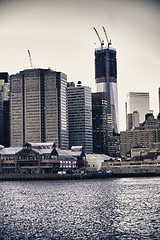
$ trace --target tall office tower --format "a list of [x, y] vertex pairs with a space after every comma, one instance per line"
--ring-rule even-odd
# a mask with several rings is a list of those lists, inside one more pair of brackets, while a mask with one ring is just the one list
[[114, 132], [118, 133], [119, 131], [119, 126], [118, 107], [118, 103], [117, 82], [117, 65], [116, 54], [116, 50], [108, 46], [107, 48], [103, 47], [99, 49], [95, 49], [95, 76], [97, 88], [97, 92], [104, 92], [106, 93], [107, 107], [107, 114], [111, 114], [112, 116], [112, 127]]
[[[110, 129], [111, 129], [112, 132], [112, 119], [107, 119], [107, 105], [106, 94], [107, 93], [103, 92], [92, 93], [92, 115], [93, 133], [93, 152], [96, 153], [108, 153], [107, 142], [108, 138], [108, 134], [107, 130]], [[109, 128], [109, 122], [111, 126]]]
[[91, 88], [86, 86], [82, 86], [80, 80], [77, 85], [76, 87], [73, 82], [67, 84], [67, 90], [68, 112], [68, 118], [69, 140], [69, 149], [73, 146], [83, 146], [86, 153], [92, 153], [93, 151], [92, 127], [92, 111], [91, 92]]
[[0, 144], [4, 145], [5, 147], [9, 147], [9, 126], [9, 105], [10, 89], [9, 74], [6, 72], [1, 72], [0, 75], [0, 127], [1, 125], [0, 134]]
[[150, 112], [149, 101], [149, 93], [139, 92], [129, 92], [127, 95], [127, 113], [134, 113], [132, 112], [137, 111], [139, 114], [139, 120], [141, 124], [145, 119], [145, 114], [149, 113]]
[[11, 75], [10, 79], [11, 85], [11, 100], [10, 107], [11, 129], [11, 146], [22, 146], [26, 142], [55, 142], [59, 148], [64, 149], [68, 148], [68, 133], [67, 114], [66, 97], [67, 77], [64, 73], [58, 72], [48, 69], [28, 69], [14, 75]]

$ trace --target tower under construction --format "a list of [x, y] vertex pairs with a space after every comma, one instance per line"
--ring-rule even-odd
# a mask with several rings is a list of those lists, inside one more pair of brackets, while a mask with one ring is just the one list
[[[103, 121], [104, 128], [104, 134], [103, 138], [105, 138], [106, 146], [104, 146], [104, 149], [108, 149], [108, 144], [109, 138], [115, 135], [119, 132], [119, 126], [118, 105], [118, 101], [117, 80], [117, 68], [116, 49], [113, 48], [109, 45], [111, 45], [111, 41], [109, 41], [104, 26], [103, 28], [107, 43], [105, 47], [104, 41], [100, 38], [100, 37], [96, 29], [94, 28], [95, 31], [100, 42], [100, 48], [96, 48], [95, 51], [95, 78], [97, 89], [97, 93], [105, 93], [105, 99], [101, 99], [101, 101], [105, 101], [106, 109], [106, 114], [104, 114], [100, 117], [104, 117], [105, 121]], [[99, 127], [95, 125], [95, 129], [93, 129], [93, 134], [96, 134], [96, 131], [99, 131]], [[104, 150], [103, 152], [109, 153], [109, 150]], [[96, 118], [99, 118], [98, 114]], [[108, 122], [108, 118], [109, 120], [109, 125]]]

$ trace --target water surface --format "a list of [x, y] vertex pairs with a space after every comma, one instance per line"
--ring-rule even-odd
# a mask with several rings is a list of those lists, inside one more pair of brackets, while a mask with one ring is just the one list
[[89, 239], [93, 240], [104, 239], [160, 239], [160, 177], [154, 178], [132, 178], [110, 179], [79, 180], [59, 181], [34, 181], [0, 182], [1, 205], [0, 228], [0, 239], [8, 240], [27, 239], [44, 239], [81, 240]]

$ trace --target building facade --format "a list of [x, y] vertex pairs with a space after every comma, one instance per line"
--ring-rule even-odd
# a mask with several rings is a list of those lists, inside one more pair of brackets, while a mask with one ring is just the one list
[[67, 82], [67, 78], [66, 74], [48, 69], [28, 69], [14, 75], [10, 76], [11, 87], [10, 110], [11, 127], [10, 136], [11, 137], [10, 144], [12, 146], [23, 146], [27, 142], [55, 142], [59, 148], [64, 149], [68, 148], [68, 127], [66, 93]]
[[139, 113], [139, 122], [142, 123], [145, 119], [145, 114], [146, 114], [150, 112], [149, 97], [149, 93], [139, 92], [129, 92], [127, 95], [127, 114], [131, 114], [135, 111]]
[[86, 86], [82, 86], [80, 81], [77, 85], [76, 87], [74, 83], [68, 83], [67, 90], [68, 113], [68, 118], [69, 140], [69, 148], [71, 149], [72, 146], [83, 146], [84, 149], [86, 153], [92, 153], [93, 151], [92, 127], [92, 109], [91, 92], [91, 88]]

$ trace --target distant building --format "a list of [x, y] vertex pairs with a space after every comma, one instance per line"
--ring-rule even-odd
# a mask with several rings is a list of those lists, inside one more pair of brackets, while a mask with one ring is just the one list
[[92, 109], [91, 92], [91, 88], [86, 86], [83, 86], [80, 81], [79, 81], [76, 87], [74, 83], [68, 83], [67, 91], [68, 113], [68, 118], [69, 140], [69, 148], [71, 149], [72, 146], [83, 146], [84, 149], [86, 153], [92, 153], [93, 151], [92, 127]]
[[127, 114], [131, 114], [135, 111], [139, 113], [139, 122], [142, 123], [145, 119], [145, 114], [149, 113], [150, 112], [149, 99], [149, 93], [139, 92], [129, 92], [127, 95]]
[[68, 149], [68, 127], [66, 93], [67, 82], [67, 78], [66, 74], [48, 69], [28, 69], [15, 74], [10, 76], [11, 88], [10, 114], [11, 124], [11, 146], [23, 146], [27, 142], [49, 142], [47, 141], [55, 142], [59, 148], [64, 149]]
[[153, 115], [154, 114], [146, 114], [145, 119], [146, 119], [140, 126], [140, 127], [135, 129], [123, 131], [120, 132], [120, 138], [121, 152], [121, 156], [124, 157], [127, 155], [127, 152], [130, 152], [132, 148], [138, 146], [142, 146], [150, 149], [151, 150], [155, 144], [160, 142], [160, 120], [159, 118], [155, 119]]
[[127, 114], [127, 120], [126, 118], [127, 122], [127, 126], [126, 129], [129, 130], [134, 129], [138, 127], [139, 127], [140, 122], [139, 121], [139, 113], [137, 111], [133, 111], [133, 113], [131, 113]]

